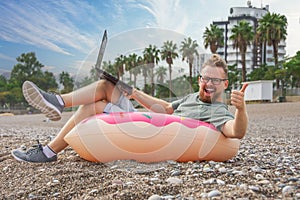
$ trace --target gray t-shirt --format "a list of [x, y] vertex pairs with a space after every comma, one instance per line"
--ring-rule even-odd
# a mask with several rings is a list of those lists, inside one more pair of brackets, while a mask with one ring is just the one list
[[183, 117], [187, 117], [207, 122], [213, 125], [220, 131], [221, 131], [222, 126], [229, 120], [235, 119], [234, 118], [233, 114], [229, 111], [227, 106], [226, 104], [217, 102], [218, 103], [208, 103], [202, 102], [199, 98], [199, 93], [193, 93], [181, 99], [172, 102], [172, 106], [174, 110], [174, 115], [182, 116]]

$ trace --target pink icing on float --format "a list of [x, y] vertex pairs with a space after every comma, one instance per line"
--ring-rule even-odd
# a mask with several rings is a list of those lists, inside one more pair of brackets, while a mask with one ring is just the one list
[[190, 128], [195, 128], [199, 126], [205, 126], [216, 130], [216, 128], [212, 125], [208, 123], [201, 121], [189, 118], [176, 116], [175, 115], [171, 115], [156, 113], [135, 112], [129, 113], [125, 113], [119, 112], [121, 113], [116, 113], [104, 114], [96, 115], [83, 121], [82, 123], [84, 123], [89, 120], [96, 118], [100, 119], [110, 124], [118, 124], [135, 121], [136, 122], [142, 122], [149, 123], [153, 125], [158, 127], [165, 126], [172, 123], [177, 122]]
[[212, 125], [198, 120], [171, 115], [146, 112], [133, 112], [131, 113], [121, 113], [101, 114], [85, 119], [70, 131], [64, 138], [67, 143], [84, 159], [94, 162], [107, 162], [115, 160], [136, 160], [142, 162], [156, 162], [168, 160], [174, 160], [183, 162], [201, 160], [225, 161], [231, 158], [237, 154], [241, 140], [235, 139], [227, 138]]

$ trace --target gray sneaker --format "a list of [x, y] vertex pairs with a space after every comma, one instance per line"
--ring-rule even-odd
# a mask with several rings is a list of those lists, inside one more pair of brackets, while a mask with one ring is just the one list
[[11, 152], [13, 157], [17, 160], [20, 161], [36, 163], [41, 163], [57, 161], [57, 155], [53, 156], [54, 157], [48, 158], [43, 152], [43, 148], [41, 144], [39, 142], [38, 145], [35, 147], [28, 149], [30, 150], [24, 151], [18, 149], [14, 150]]
[[50, 120], [57, 121], [61, 119], [61, 114], [64, 108], [64, 106], [60, 104], [56, 96], [57, 94], [52, 93], [48, 93], [40, 89], [33, 83], [29, 81], [25, 81], [23, 84], [22, 91], [23, 89], [23, 94], [26, 100], [30, 105], [39, 110], [46, 115], [46, 117], [50, 119]]

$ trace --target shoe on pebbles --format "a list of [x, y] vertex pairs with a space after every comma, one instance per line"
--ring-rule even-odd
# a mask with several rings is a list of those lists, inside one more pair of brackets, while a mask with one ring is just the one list
[[43, 148], [41, 144], [39, 142], [38, 144], [26, 151], [16, 149], [11, 152], [12, 156], [17, 160], [22, 162], [41, 163], [52, 162], [57, 161], [57, 155], [53, 156], [54, 157], [48, 158], [43, 152]]

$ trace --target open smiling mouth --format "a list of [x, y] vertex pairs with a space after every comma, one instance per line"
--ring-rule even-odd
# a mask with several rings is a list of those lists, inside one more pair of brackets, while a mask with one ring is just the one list
[[205, 88], [204, 90], [206, 93], [210, 95], [216, 91], [214, 88]]

